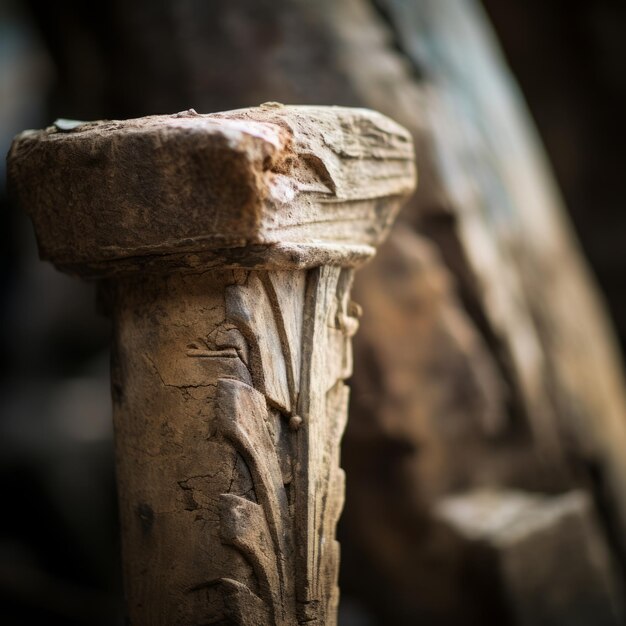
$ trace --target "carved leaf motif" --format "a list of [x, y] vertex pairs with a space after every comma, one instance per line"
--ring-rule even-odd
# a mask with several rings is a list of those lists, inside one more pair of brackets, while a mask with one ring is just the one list
[[250, 273], [244, 285], [231, 285], [226, 291], [226, 304], [229, 320], [236, 325], [249, 344], [250, 354], [250, 368], [256, 388], [263, 393], [271, 404], [280, 410], [288, 413], [292, 410], [288, 368], [288, 362], [283, 358], [284, 344], [281, 339], [274, 307], [257, 273]]
[[258, 580], [262, 598], [270, 598], [272, 607], [276, 608], [283, 600], [280, 593], [281, 587], [281, 579], [278, 569], [273, 540], [262, 507], [255, 503], [234, 494], [222, 494], [220, 504], [221, 536], [224, 542], [239, 549], [252, 565]]
[[258, 504], [230, 494], [222, 494], [220, 516], [223, 541], [239, 549], [252, 565], [258, 578], [262, 598], [269, 607], [274, 620], [267, 626], [296, 626], [294, 594], [290, 586], [293, 580], [292, 532], [287, 498], [275, 447], [267, 428], [268, 415], [264, 396], [247, 384], [231, 379], [219, 379], [218, 384], [218, 419], [220, 431], [233, 445], [245, 460], [252, 477]]
[[[342, 380], [351, 372], [350, 337], [356, 328], [356, 319], [350, 315], [348, 294], [351, 283], [351, 272], [334, 267], [324, 267], [304, 272], [251, 272], [246, 279], [228, 288], [226, 298], [227, 318], [246, 339], [250, 353], [249, 366], [254, 388], [238, 380], [222, 378], [218, 382], [218, 429], [244, 459], [252, 477], [257, 503], [232, 494], [221, 495], [220, 516], [222, 541], [236, 548], [252, 566], [259, 586], [259, 595], [273, 620], [268, 625], [290, 626], [302, 623], [332, 626], [338, 602], [337, 578], [340, 548], [333, 535], [343, 502], [344, 474], [339, 467], [339, 444], [345, 425], [348, 391]], [[291, 506], [281, 469], [292, 463], [294, 500]], [[289, 420], [290, 432], [273, 423], [267, 406], [280, 410], [285, 423]]]
[[263, 626], [272, 624], [272, 619], [267, 605], [245, 585], [228, 578], [222, 578], [217, 583], [221, 588], [226, 607], [226, 616], [239, 626]]

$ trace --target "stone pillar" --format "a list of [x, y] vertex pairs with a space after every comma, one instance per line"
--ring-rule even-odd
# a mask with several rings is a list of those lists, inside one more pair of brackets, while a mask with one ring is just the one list
[[336, 621], [339, 550], [334, 531], [343, 501], [344, 477], [339, 465], [339, 445], [346, 418], [348, 377], [352, 369], [350, 339], [357, 327], [358, 308], [348, 297], [354, 268], [369, 258], [386, 234], [399, 207], [415, 185], [412, 142], [407, 132], [384, 116], [367, 110], [330, 107], [288, 107], [272, 103], [260, 107], [212, 115], [191, 112], [133, 120], [60, 125], [41, 131], [26, 131], [15, 140], [9, 158], [10, 184], [19, 203], [32, 215], [42, 256], [62, 270], [98, 281], [114, 323], [112, 386], [126, 594], [132, 626], [231, 624], [250, 626], [333, 625]]

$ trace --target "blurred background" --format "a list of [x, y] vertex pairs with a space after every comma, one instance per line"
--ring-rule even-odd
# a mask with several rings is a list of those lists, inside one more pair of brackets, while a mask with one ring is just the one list
[[[0, 151], [7, 153], [12, 137], [22, 129], [46, 127], [59, 117], [83, 120], [132, 117], [190, 109], [205, 113], [267, 102], [363, 105], [379, 109], [411, 128], [416, 137], [421, 189], [404, 213], [391, 241], [356, 289], [366, 313], [357, 343], [350, 426], [343, 447], [349, 490], [340, 535], [343, 550], [341, 624], [347, 626], [397, 624], [623, 624], [626, 487], [626, 444], [621, 353], [626, 345], [626, 213], [623, 209], [624, 154], [626, 150], [626, 4], [621, 0], [416, 0], [260, 1], [135, 0], [85, 3], [74, 0], [0, 0]], [[123, 611], [108, 380], [109, 322], [95, 312], [95, 289], [40, 263], [29, 219], [11, 204], [4, 182], [0, 188], [0, 491], [0, 624], [122, 625]], [[533, 618], [534, 594], [558, 596], [544, 621]], [[532, 544], [538, 518], [566, 543], [543, 536]], [[511, 529], [516, 523], [530, 539], [521, 558]], [[578, 572], [576, 580], [562, 579], [567, 569]], [[547, 166], [534, 126], [552, 164]], [[549, 564], [539, 573], [537, 557]]]

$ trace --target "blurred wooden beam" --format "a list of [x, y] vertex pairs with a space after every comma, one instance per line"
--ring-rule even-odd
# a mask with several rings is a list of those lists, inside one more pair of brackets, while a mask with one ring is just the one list
[[584, 492], [573, 492], [557, 496], [544, 496], [514, 491], [492, 490], [471, 492], [442, 499], [436, 507], [435, 516], [464, 542], [464, 561], [462, 567], [469, 579], [476, 570], [484, 577], [486, 568], [493, 582], [492, 590], [494, 606], [502, 606], [511, 622], [520, 626], [586, 626], [590, 625], [617, 626], [623, 623], [624, 615], [623, 599], [610, 553], [596, 522], [592, 504]]

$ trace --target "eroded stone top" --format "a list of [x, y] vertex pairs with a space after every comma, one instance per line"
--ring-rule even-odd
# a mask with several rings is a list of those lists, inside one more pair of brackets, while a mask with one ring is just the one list
[[371, 110], [336, 107], [286, 106], [270, 103], [259, 107], [206, 115], [191, 112], [121, 121], [101, 121], [21, 133], [14, 141], [8, 159], [10, 188], [34, 222], [41, 256], [67, 271], [92, 276], [128, 271], [201, 269], [217, 265], [248, 267], [292, 267], [331, 263], [352, 264], [369, 255], [385, 235], [403, 199], [415, 188], [415, 172], [412, 141], [408, 131], [389, 119]]

